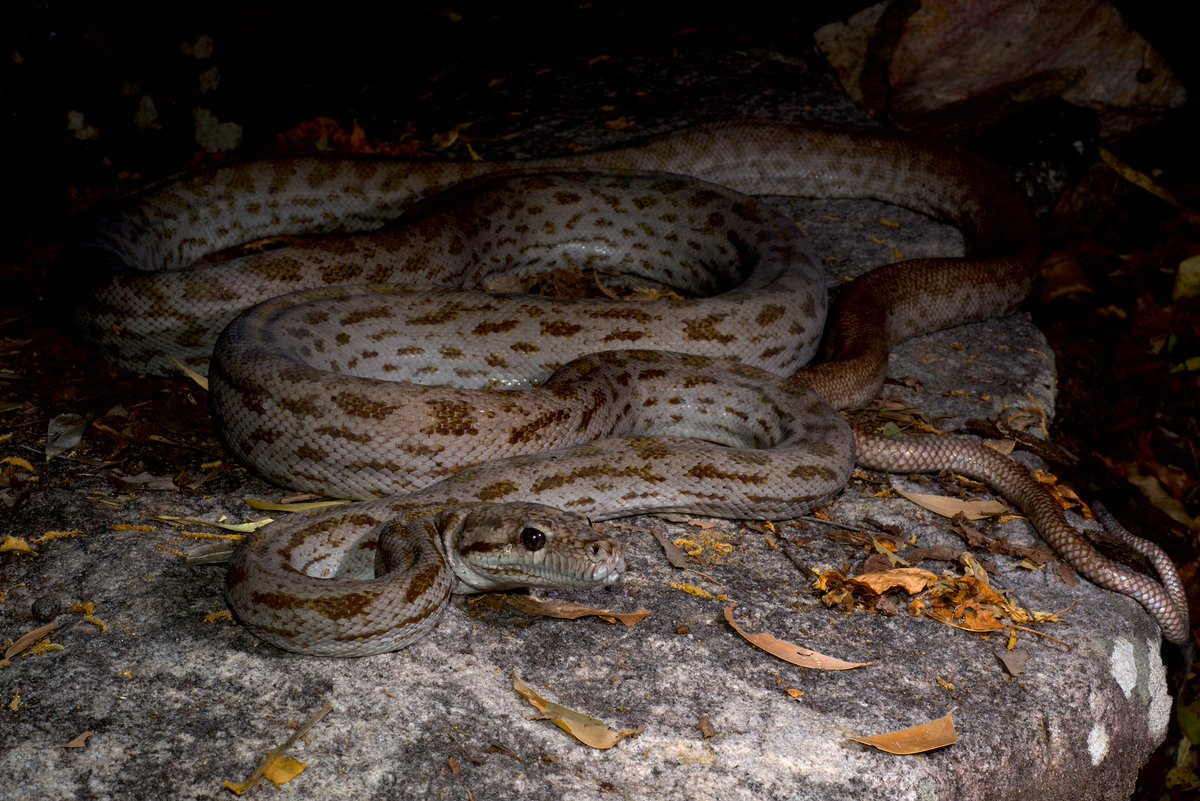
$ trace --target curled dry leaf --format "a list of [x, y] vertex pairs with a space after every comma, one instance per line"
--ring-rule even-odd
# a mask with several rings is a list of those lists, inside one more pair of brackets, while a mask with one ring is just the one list
[[749, 634], [736, 623], [732, 614], [734, 606], [724, 608], [724, 617], [731, 627], [741, 636], [753, 645], [785, 661], [798, 666], [811, 669], [836, 671], [852, 669], [867, 666], [873, 663], [853, 663], [840, 660], [777, 638], [766, 632]]
[[514, 674], [513, 681], [513, 689], [542, 713], [542, 717], [549, 720], [561, 729], [582, 743], [598, 750], [605, 750], [611, 748], [627, 737], [642, 733], [644, 728], [617, 730], [610, 727], [599, 720], [542, 698]]
[[846, 581], [880, 595], [892, 589], [899, 588], [912, 595], [923, 591], [939, 581], [940, 577], [933, 573], [919, 568], [905, 567], [879, 572], [863, 574], [846, 580]]
[[610, 622], [619, 621], [628, 627], [632, 627], [651, 614], [649, 610], [643, 609], [628, 613], [620, 613], [574, 603], [540, 598], [524, 595], [505, 595], [505, 600], [511, 606], [528, 615], [572, 620], [588, 616], [595, 616]]
[[912, 493], [896, 490], [898, 494], [930, 511], [951, 519], [960, 513], [972, 521], [1006, 513], [1010, 511], [1007, 505], [996, 500], [978, 501], [967, 501], [946, 496]]
[[954, 744], [958, 739], [951, 715], [947, 715], [941, 718], [909, 728], [878, 735], [863, 737], [850, 737], [850, 739], [892, 754], [905, 755], [923, 753]]

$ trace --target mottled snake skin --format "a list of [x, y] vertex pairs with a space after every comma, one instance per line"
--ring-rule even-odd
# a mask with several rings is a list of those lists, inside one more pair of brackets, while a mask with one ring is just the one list
[[[592, 534], [585, 521], [657, 511], [778, 519], [796, 516], [840, 491], [856, 459], [866, 466], [895, 471], [954, 469], [989, 482], [1028, 514], [1047, 541], [1089, 580], [1139, 599], [1174, 643], [1187, 639], [1188, 619], [1181, 583], [1166, 557], [1155, 561], [1165, 585], [1106, 560], [1074, 531], [1043, 488], [1017, 463], [958, 437], [896, 440], [850, 431], [835, 409], [863, 404], [880, 390], [890, 348], [902, 338], [1009, 312], [1027, 295], [1036, 271], [1035, 229], [1021, 196], [990, 167], [955, 149], [882, 132], [835, 131], [777, 123], [731, 123], [688, 129], [625, 148], [533, 162], [428, 163], [345, 159], [279, 159], [218, 166], [155, 186], [97, 216], [75, 256], [102, 284], [78, 307], [77, 322], [111, 360], [135, 370], [171, 371], [170, 355], [209, 373], [214, 411], [226, 442], [237, 455], [279, 484], [371, 501], [280, 521], [253, 536], [235, 555], [226, 580], [231, 607], [254, 633], [286, 649], [325, 655], [376, 653], [401, 647], [433, 624], [449, 592], [518, 586], [594, 586], [613, 582], [623, 570], [622, 546]], [[825, 326], [821, 269], [791, 224], [739, 194], [878, 198], [951, 222], [963, 231], [968, 257], [905, 262], [874, 271], [845, 288], [821, 347], [822, 363], [806, 368]], [[561, 300], [506, 293], [561, 265], [632, 275], [635, 282], [703, 299], [653, 301]], [[367, 236], [341, 236], [200, 267], [192, 263], [211, 252], [270, 235], [377, 229], [407, 211], [406, 219]], [[558, 172], [485, 177], [514, 167]], [[227, 326], [240, 310], [267, 300]]]

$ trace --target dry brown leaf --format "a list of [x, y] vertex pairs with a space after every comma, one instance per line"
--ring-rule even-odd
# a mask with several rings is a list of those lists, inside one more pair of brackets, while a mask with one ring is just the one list
[[632, 627], [651, 614], [649, 610], [643, 609], [628, 613], [620, 613], [569, 602], [538, 598], [525, 595], [505, 595], [505, 600], [511, 606], [528, 615], [572, 620], [587, 616], [596, 616], [609, 621], [619, 621], [628, 627]]
[[663, 532], [651, 531], [652, 535], [661, 546], [665, 556], [670, 564], [674, 567], [681, 569], [686, 569], [690, 567], [686, 554], [671, 542]]
[[605, 750], [611, 748], [627, 737], [642, 733], [644, 728], [617, 730], [608, 726], [601, 721], [543, 698], [534, 691], [514, 674], [513, 681], [513, 689], [543, 714], [541, 718], [549, 720], [561, 729], [582, 743], [598, 750]]
[[7, 660], [29, 648], [32, 644], [45, 637], [57, 629], [59, 624], [53, 621], [28, 632], [20, 637], [7, 648], [4, 654], [4, 659]]
[[1029, 650], [1022, 648], [1016, 648], [1010, 651], [1004, 651], [996, 652], [996, 656], [1001, 662], [1008, 673], [1013, 676], [1019, 676], [1023, 671], [1030, 654]]
[[836, 671], [852, 669], [867, 666], [873, 663], [853, 663], [840, 660], [777, 638], [766, 632], [749, 634], [736, 623], [732, 614], [734, 606], [724, 608], [724, 617], [732, 628], [741, 636], [753, 645], [785, 661], [798, 666], [811, 669]]
[[69, 749], [81, 748], [85, 747], [88, 740], [95, 735], [95, 731], [85, 731], [77, 736], [67, 743], [60, 745], [54, 747]]
[[891, 589], [899, 588], [912, 595], [923, 591], [939, 581], [940, 577], [928, 571], [918, 568], [907, 567], [894, 569], [882, 572], [868, 573], [847, 579], [847, 583], [852, 583], [876, 594], [881, 595]]
[[898, 494], [930, 511], [948, 518], [952, 518], [959, 514], [971, 520], [977, 520], [1010, 512], [1009, 508], [1003, 503], [995, 500], [981, 501], [967, 501], [946, 496], [912, 493], [896, 490]]
[[850, 737], [850, 739], [892, 754], [905, 755], [923, 753], [954, 744], [958, 738], [951, 715], [947, 715], [941, 718], [909, 728], [883, 734], [865, 737]]

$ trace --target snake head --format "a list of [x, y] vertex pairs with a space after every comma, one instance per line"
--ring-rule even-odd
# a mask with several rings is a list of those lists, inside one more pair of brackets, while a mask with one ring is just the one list
[[530, 587], [547, 589], [560, 588], [586, 589], [610, 585], [618, 581], [624, 571], [623, 543], [597, 534], [582, 516], [554, 508], [532, 503], [498, 503], [475, 506], [452, 515], [442, 532], [446, 553], [459, 582], [454, 592], [467, 593]]

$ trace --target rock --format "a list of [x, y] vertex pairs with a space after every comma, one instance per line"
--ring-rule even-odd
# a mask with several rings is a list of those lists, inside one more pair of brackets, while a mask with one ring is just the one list
[[1159, 54], [1127, 24], [1115, 7], [1104, 0], [1065, 4], [1044, 0], [996, 0], [967, 4], [938, 0], [924, 0], [919, 3], [883, 3], [861, 11], [845, 21], [829, 24], [815, 33], [818, 46], [836, 68], [849, 94], [872, 112], [906, 128], [956, 136], [970, 136], [1034, 103], [1057, 97], [1097, 114], [1105, 137], [1118, 137], [1160, 120], [1185, 103], [1186, 91]]

